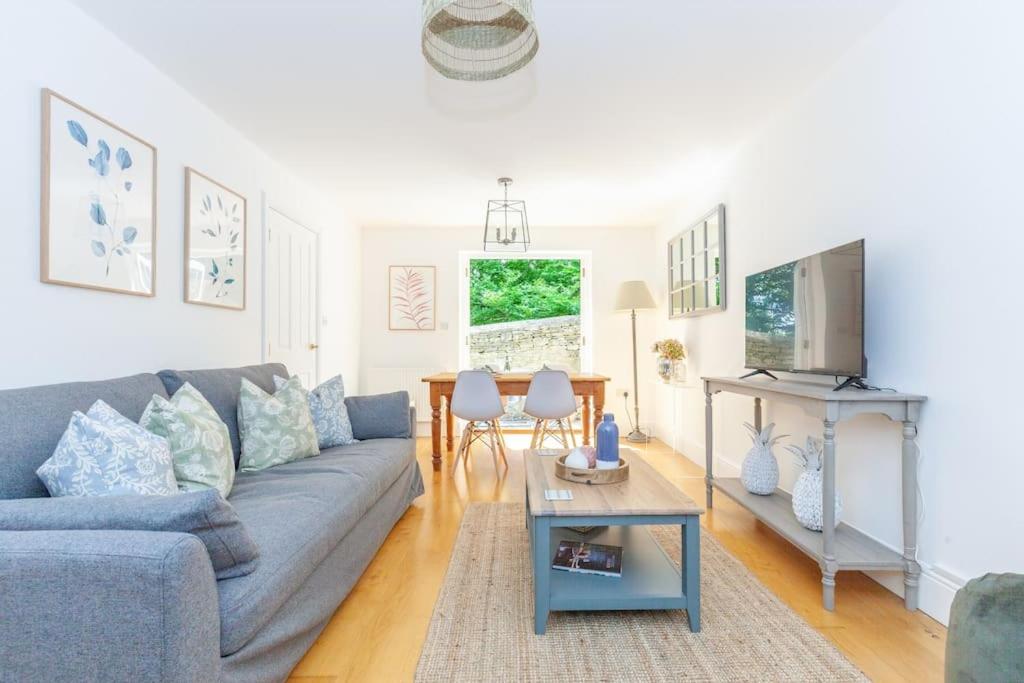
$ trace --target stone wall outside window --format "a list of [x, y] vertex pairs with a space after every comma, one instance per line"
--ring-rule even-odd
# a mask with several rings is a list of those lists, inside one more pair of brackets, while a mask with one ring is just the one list
[[487, 364], [499, 370], [504, 370], [507, 359], [512, 370], [538, 370], [545, 364], [576, 372], [580, 371], [580, 316], [562, 316], [543, 319], [490, 324], [470, 328], [470, 367], [477, 368]]

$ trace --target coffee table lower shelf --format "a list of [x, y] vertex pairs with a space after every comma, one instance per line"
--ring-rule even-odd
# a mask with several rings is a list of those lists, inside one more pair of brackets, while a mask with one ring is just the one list
[[[537, 529], [531, 528], [531, 548], [547, 546], [547, 554], [533, 558], [536, 619], [535, 630], [539, 635], [545, 632], [548, 611], [650, 610], [655, 609], [687, 609], [691, 630], [699, 632], [699, 551], [691, 548], [699, 545], [699, 517], [693, 516], [691, 522], [696, 543], [692, 540], [690, 553], [686, 552], [686, 524], [680, 525], [680, 521], [664, 522], [674, 526], [680, 535], [683, 569], [679, 568], [655, 539], [647, 526], [634, 524], [624, 526], [614, 525], [596, 529], [586, 534], [581, 534], [563, 526], [547, 526], [551, 518], [543, 518], [539, 526], [533, 517], [531, 527], [543, 526], [548, 528], [546, 545], [536, 537]], [[561, 540], [581, 541], [622, 547], [622, 575], [618, 577], [572, 572], [551, 568], [552, 561]], [[686, 562], [692, 562], [691, 595], [686, 595]], [[600, 523], [592, 518], [587, 524]], [[553, 523], [566, 523], [559, 519]]]

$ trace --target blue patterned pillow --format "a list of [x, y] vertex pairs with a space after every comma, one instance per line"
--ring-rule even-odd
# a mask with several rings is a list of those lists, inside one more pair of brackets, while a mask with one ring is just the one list
[[170, 495], [178, 492], [169, 445], [166, 439], [151, 433], [125, 417], [102, 401], [96, 401], [86, 414], [75, 411], [53, 455], [38, 468], [37, 474], [52, 496], [157, 495]]
[[[352, 426], [344, 399], [344, 385], [342, 376], [338, 375], [319, 385], [316, 389], [306, 392], [320, 448], [323, 449], [355, 443]], [[275, 390], [279, 390], [288, 381], [278, 376], [274, 376]]]

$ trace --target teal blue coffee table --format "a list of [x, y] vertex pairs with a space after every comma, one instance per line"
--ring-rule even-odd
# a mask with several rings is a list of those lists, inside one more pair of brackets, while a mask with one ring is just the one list
[[[591, 485], [558, 479], [554, 472], [555, 455], [539, 455], [536, 450], [524, 450], [526, 478], [526, 524], [529, 532], [534, 583], [535, 633], [544, 635], [550, 611], [685, 609], [692, 632], [700, 631], [700, 535], [699, 519], [704, 510], [689, 497], [669, 482], [633, 451], [624, 448], [621, 457], [629, 462], [630, 476], [626, 481], [615, 484]], [[551, 563], [561, 540], [574, 540], [623, 547], [622, 577], [613, 577], [573, 573], [552, 569]], [[682, 552], [680, 570], [646, 528], [652, 525], [680, 526]], [[544, 494], [545, 489], [569, 489], [573, 494], [572, 501], [546, 501]], [[569, 527], [601, 526], [588, 534], [579, 534]]]

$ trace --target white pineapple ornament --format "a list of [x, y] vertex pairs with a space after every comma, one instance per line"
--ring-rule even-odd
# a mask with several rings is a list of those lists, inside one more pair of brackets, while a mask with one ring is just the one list
[[[823, 467], [822, 444], [820, 440], [808, 437], [804, 448], [789, 446], [785, 447], [796, 455], [800, 461], [803, 469], [794, 486], [792, 500], [794, 515], [802, 526], [813, 531], [821, 531], [823, 527]], [[839, 524], [842, 507], [841, 495], [836, 491], [835, 498], [835, 525]]]
[[760, 432], [753, 426], [748, 423], [744, 423], [752, 438], [753, 446], [744, 459], [741, 470], [741, 482], [747, 491], [759, 495], [771, 495], [778, 486], [780, 474], [777, 461], [772, 451], [773, 446], [786, 435], [782, 435], [772, 438], [772, 434], [775, 424], [771, 423]]

